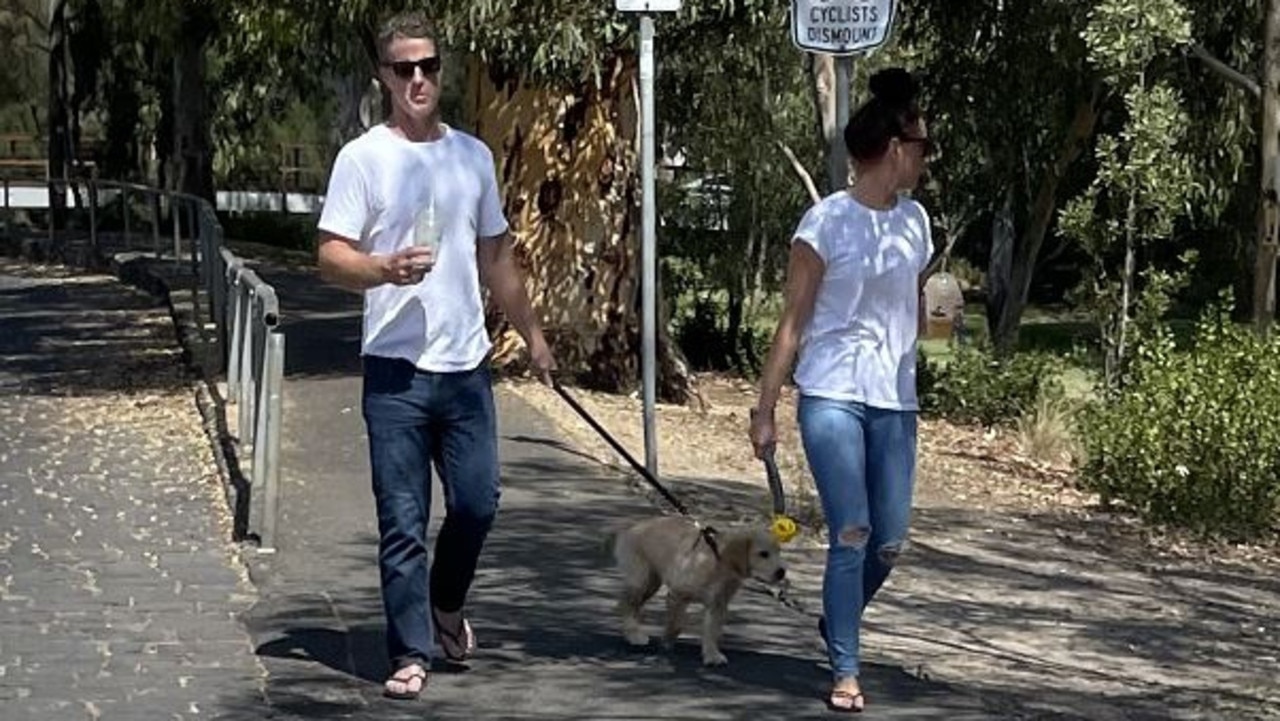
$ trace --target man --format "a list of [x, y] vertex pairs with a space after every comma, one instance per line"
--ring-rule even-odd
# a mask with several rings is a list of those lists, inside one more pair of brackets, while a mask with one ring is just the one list
[[[547, 383], [556, 365], [531, 307], [512, 249], [500, 201], [491, 152], [482, 142], [440, 122], [441, 58], [431, 27], [422, 13], [410, 12], [391, 17], [378, 32], [379, 77], [391, 93], [390, 119], [347, 144], [336, 157], [319, 223], [319, 268], [326, 281], [365, 294], [362, 348], [364, 375], [362, 406], [368, 433], [380, 536], [379, 563], [392, 673], [384, 692], [393, 698], [416, 698], [426, 685], [434, 638], [447, 659], [460, 662], [474, 649], [475, 639], [463, 609], [481, 549], [498, 509], [499, 487], [495, 411], [487, 360], [492, 345], [485, 330], [481, 283], [525, 339], [533, 367]], [[447, 510], [430, 565], [426, 541], [433, 461], [440, 476]]]

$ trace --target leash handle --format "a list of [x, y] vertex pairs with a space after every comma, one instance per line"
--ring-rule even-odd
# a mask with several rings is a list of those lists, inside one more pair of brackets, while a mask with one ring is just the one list
[[[785, 515], [785, 496], [782, 482], [775, 458], [776, 446], [771, 444], [765, 450], [763, 460], [765, 466], [768, 483], [771, 493], [773, 510], [775, 515]], [[750, 412], [750, 416], [753, 422], [757, 415], [757, 410], [753, 407]]]
[[780, 474], [773, 454], [769, 453], [764, 460], [769, 487], [771, 492], [774, 515], [786, 515], [786, 504], [783, 486]]
[[[774, 517], [770, 530], [778, 541], [784, 543], [790, 541], [798, 532], [798, 525], [794, 519], [787, 515], [786, 510], [785, 492], [775, 457], [776, 443], [772, 443], [764, 449], [763, 461], [770, 490]], [[757, 411], [753, 408], [750, 413], [752, 421], [757, 417]]]

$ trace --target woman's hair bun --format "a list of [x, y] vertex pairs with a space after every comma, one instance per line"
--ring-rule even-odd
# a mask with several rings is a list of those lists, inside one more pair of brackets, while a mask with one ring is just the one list
[[916, 99], [919, 89], [919, 85], [915, 78], [904, 68], [894, 67], [881, 70], [872, 75], [869, 81], [869, 89], [875, 97], [893, 106], [902, 107], [911, 105]]

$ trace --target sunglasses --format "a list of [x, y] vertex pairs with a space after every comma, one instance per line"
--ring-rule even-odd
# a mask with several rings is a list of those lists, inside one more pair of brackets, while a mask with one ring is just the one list
[[933, 155], [936, 150], [936, 146], [932, 138], [928, 137], [910, 136], [904, 135], [898, 137], [901, 143], [917, 143], [921, 144], [924, 156], [928, 157]]
[[439, 72], [442, 66], [441, 58], [437, 55], [424, 57], [418, 60], [406, 60], [387, 62], [382, 63], [382, 66], [391, 68], [395, 76], [401, 79], [413, 79], [415, 69], [420, 69], [425, 77]]

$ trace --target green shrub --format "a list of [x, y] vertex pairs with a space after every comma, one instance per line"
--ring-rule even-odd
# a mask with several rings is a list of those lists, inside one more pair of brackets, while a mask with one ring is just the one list
[[1099, 493], [1105, 502], [1121, 501], [1146, 518], [1237, 540], [1256, 538], [1275, 530], [1280, 492], [1280, 336], [1263, 337], [1230, 322], [1229, 313], [1220, 306], [1199, 320], [1189, 349], [1179, 350], [1168, 327], [1144, 335], [1120, 388], [1083, 411], [1081, 425], [1085, 462], [1081, 470], [1082, 482]]
[[1061, 364], [1057, 358], [1047, 353], [1019, 353], [1003, 358], [995, 355], [985, 346], [957, 345], [949, 357], [941, 360], [929, 358], [921, 350], [917, 370], [917, 384], [923, 413], [942, 417], [957, 423], [977, 423], [988, 426], [1012, 424], [1031, 411], [1042, 396], [1056, 396], [1061, 394], [1060, 372]]

